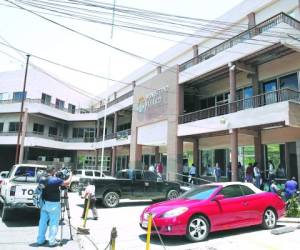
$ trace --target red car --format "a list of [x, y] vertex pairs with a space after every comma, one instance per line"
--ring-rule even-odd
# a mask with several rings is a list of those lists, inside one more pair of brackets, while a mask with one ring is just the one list
[[177, 199], [154, 204], [146, 208], [140, 216], [140, 226], [147, 231], [148, 217], [151, 212], [153, 219], [152, 232], [156, 234], [155, 225], [160, 235], [185, 235], [191, 241], [196, 242], [205, 240], [210, 232], [225, 230], [256, 225], [261, 225], [266, 229], [271, 229], [275, 227], [278, 218], [284, 215], [285, 211], [285, 203], [277, 194], [262, 191], [249, 183], [227, 182], [229, 183], [218, 183], [199, 186], [188, 191]]

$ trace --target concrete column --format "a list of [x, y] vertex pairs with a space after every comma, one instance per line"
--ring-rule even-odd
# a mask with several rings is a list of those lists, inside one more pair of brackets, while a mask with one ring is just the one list
[[178, 90], [177, 105], [178, 110], [179, 114], [180, 115], [184, 113], [184, 88], [183, 84], [182, 84], [178, 86]]
[[[230, 130], [230, 135], [231, 155], [231, 163], [232, 177], [232, 181], [237, 181], [238, 171], [237, 167], [238, 159], [238, 132], [236, 128]], [[229, 71], [230, 91], [229, 104], [230, 112], [234, 112], [237, 110], [235, 100], [236, 102], [236, 71], [235, 73], [236, 66], [231, 63], [227, 66], [229, 66]]]
[[21, 139], [20, 144], [19, 160], [18, 164], [22, 164], [24, 156], [24, 144], [26, 135], [28, 120], [28, 109], [26, 108], [23, 116], [22, 123]]
[[254, 137], [254, 144], [255, 156], [255, 160], [258, 164], [261, 169], [262, 169], [263, 165], [262, 156], [262, 152], [261, 135], [261, 130], [258, 130], [257, 134], [258, 135]]
[[247, 15], [248, 19], [248, 28], [251, 28], [256, 25], [255, 13], [253, 12], [252, 12]]
[[116, 155], [117, 147], [115, 146], [112, 147], [111, 156], [111, 175], [114, 176], [115, 176], [116, 170]]
[[289, 150], [288, 143], [285, 143], [284, 146], [285, 159], [286, 169], [287, 177], [289, 180], [292, 176], [290, 162], [289, 154]]
[[298, 177], [297, 175], [298, 179], [298, 184], [300, 180], [300, 141], [296, 141], [296, 147], [297, 163], [297, 167]]
[[136, 86], [136, 81], [133, 81], [132, 84], [133, 90]]
[[194, 60], [193, 63], [194, 65], [198, 64], [199, 61], [197, 57], [199, 52], [198, 47], [198, 45], [193, 45], [192, 50], [193, 48], [193, 56]]
[[155, 149], [155, 163], [159, 162], [160, 160], [159, 147], [160, 146], [156, 146]]
[[162, 72], [162, 68], [163, 67], [159, 66], [157, 68], [157, 74], [160, 74]]
[[234, 183], [234, 181], [238, 181], [238, 167], [237, 169], [238, 161], [238, 130], [236, 129], [232, 129], [230, 136], [231, 154], [231, 163], [232, 177], [231, 179]]
[[[96, 141], [99, 139], [100, 135], [100, 121], [101, 120], [97, 119], [96, 124]], [[97, 170], [98, 165], [99, 155], [99, 151], [96, 147], [95, 150], [96, 157], [95, 161], [96, 159], [95, 166]]]
[[199, 141], [197, 137], [194, 141], [193, 139], [193, 162], [198, 169], [199, 166]]
[[259, 78], [258, 74], [258, 70], [257, 66], [253, 66], [253, 68], [255, 72], [255, 74], [251, 74], [250, 76], [253, 89], [253, 95], [257, 95], [260, 94], [261, 91], [260, 90]]
[[113, 125], [114, 125], [113, 129], [113, 133], [116, 133], [117, 132], [118, 118], [118, 114], [116, 111], [114, 114], [114, 118]]

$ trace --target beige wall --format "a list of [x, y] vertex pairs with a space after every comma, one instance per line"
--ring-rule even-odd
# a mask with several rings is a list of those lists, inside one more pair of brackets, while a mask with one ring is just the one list
[[[137, 138], [138, 128], [146, 125], [155, 123], [166, 119], [168, 124], [167, 146], [166, 150], [168, 155], [167, 172], [170, 175], [177, 171], [177, 138], [176, 134], [177, 128], [177, 118], [178, 114], [177, 101], [177, 91], [178, 85], [177, 72], [177, 68], [173, 68], [165, 71], [157, 75], [151, 79], [136, 87], [134, 91], [132, 121], [132, 131], [130, 151], [130, 166], [134, 168], [139, 167], [138, 163], [140, 159], [137, 159], [138, 153]], [[163, 98], [162, 101], [154, 105], [144, 112], [138, 112], [139, 108], [138, 104], [141, 99], [146, 97], [150, 94], [156, 91], [167, 86], [167, 92], [163, 94]], [[145, 149], [146, 152], [150, 151]]]

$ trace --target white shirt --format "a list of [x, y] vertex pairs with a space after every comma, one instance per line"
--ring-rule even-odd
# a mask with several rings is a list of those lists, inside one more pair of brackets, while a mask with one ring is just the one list
[[189, 174], [194, 175], [196, 174], [196, 167], [194, 166], [192, 166], [189, 172]]
[[186, 173], [184, 174], [189, 173], [189, 167], [186, 163], [184, 166], [183, 164], [183, 173]]
[[85, 196], [88, 195], [94, 196], [95, 194], [95, 186], [91, 184], [87, 186], [85, 190]]
[[152, 164], [149, 168], [149, 171], [155, 172], [155, 168]]
[[275, 173], [273, 164], [269, 164], [269, 174], [274, 174]]
[[254, 175], [255, 177], [260, 176], [260, 169], [258, 167], [254, 167]]

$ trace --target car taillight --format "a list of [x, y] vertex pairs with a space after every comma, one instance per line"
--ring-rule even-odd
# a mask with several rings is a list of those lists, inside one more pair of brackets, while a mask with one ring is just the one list
[[0, 180], [0, 186], [2, 184], [3, 180]]
[[16, 186], [11, 186], [10, 191], [10, 196], [15, 196], [16, 188]]

